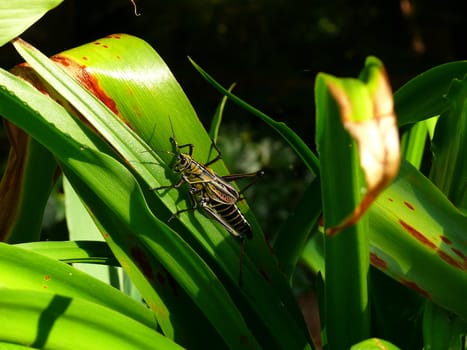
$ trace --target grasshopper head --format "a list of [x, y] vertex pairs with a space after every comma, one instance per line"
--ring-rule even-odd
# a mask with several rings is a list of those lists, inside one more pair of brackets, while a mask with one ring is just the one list
[[188, 169], [191, 163], [192, 159], [188, 154], [180, 153], [176, 156], [174, 167], [174, 169], [175, 171], [181, 173]]

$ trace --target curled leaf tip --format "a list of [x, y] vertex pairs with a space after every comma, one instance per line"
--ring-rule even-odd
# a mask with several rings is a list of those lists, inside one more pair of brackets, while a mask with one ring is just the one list
[[367, 76], [366, 88], [372, 107], [371, 115], [362, 119], [353, 114], [355, 99], [350, 99], [346, 89], [342, 88], [338, 84], [328, 83], [328, 87], [339, 107], [342, 121], [344, 127], [355, 141], [358, 149], [360, 165], [364, 175], [366, 184], [366, 192], [362, 200], [355, 210], [338, 225], [327, 230], [327, 234], [331, 235], [355, 223], [365, 212], [378, 195], [397, 175], [400, 165], [400, 150], [396, 116], [394, 112], [394, 106], [392, 92], [384, 67], [380, 66], [371, 68]]

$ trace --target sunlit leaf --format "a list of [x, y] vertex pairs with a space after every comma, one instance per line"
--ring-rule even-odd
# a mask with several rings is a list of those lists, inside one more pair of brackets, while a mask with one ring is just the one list
[[3, 46], [4, 44], [18, 36], [38, 20], [48, 11], [59, 5], [64, 0], [37, 0], [33, 1], [27, 0], [16, 0], [12, 1], [2, 1], [0, 4], [0, 46]]

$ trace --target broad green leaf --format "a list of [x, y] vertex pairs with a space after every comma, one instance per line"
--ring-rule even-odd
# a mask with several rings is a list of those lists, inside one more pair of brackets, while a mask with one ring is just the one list
[[38, 291], [33, 292], [24, 290], [1, 288], [0, 293], [0, 321], [2, 325], [0, 332], [0, 339], [6, 342], [18, 344], [29, 344], [32, 348], [73, 350], [78, 349], [136, 349], [183, 349], [177, 344], [146, 326], [109, 308], [75, 297], [73, 298], [48, 292]]
[[64, 263], [49, 258], [34, 252], [3, 243], [0, 243], [0, 266], [2, 273], [0, 277], [0, 284], [2, 288], [17, 289], [40, 291], [46, 290], [53, 293], [85, 299], [91, 302], [105, 306], [134, 319], [150, 327], [155, 327], [154, 317], [147, 308], [111, 287]]
[[12, 0], [10, 1], [2, 1], [0, 4], [0, 46], [3, 46], [4, 44], [20, 35], [28, 28], [37, 21], [47, 12], [60, 4], [64, 0], [36, 0], [32, 1], [28, 0]]
[[467, 301], [464, 294], [467, 289], [467, 276], [465, 272], [467, 249], [465, 242], [467, 219], [431, 182], [407, 162], [403, 162], [400, 173], [392, 185], [383, 192], [369, 211], [371, 232], [371, 258], [373, 265], [404, 285], [416, 291], [423, 296], [464, 318], [467, 318]]

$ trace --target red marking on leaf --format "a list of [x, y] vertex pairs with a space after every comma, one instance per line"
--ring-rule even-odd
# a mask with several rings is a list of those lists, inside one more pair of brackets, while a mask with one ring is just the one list
[[462, 264], [461, 264], [452, 257], [445, 252], [441, 250], [438, 250], [437, 253], [441, 258], [449, 264], [457, 268], [462, 269], [464, 269], [463, 268]]
[[464, 268], [467, 268], [467, 257], [463, 252], [456, 248], [451, 248], [451, 250], [463, 260], [463, 264]]
[[51, 280], [51, 276], [49, 275], [45, 275], [44, 278], [45, 281], [50, 281]]
[[405, 206], [409, 208], [410, 210], [414, 211], [415, 209], [409, 202], [405, 201], [403, 202]]
[[436, 245], [432, 242], [420, 232], [402, 220], [399, 219], [399, 222], [404, 228], [407, 232], [420, 242], [426, 246], [431, 249], [436, 249]]
[[386, 261], [379, 257], [374, 253], [370, 253], [370, 260], [373, 265], [378, 268], [383, 269], [387, 269], [388, 267], [388, 265]]
[[429, 293], [425, 290], [419, 286], [419, 285], [412, 281], [404, 280], [406, 279], [402, 279], [400, 280], [402, 284], [414, 290], [425, 297], [429, 299], [431, 299]]
[[66, 67], [69, 72], [82, 84], [111, 110], [118, 115], [118, 110], [115, 101], [111, 98], [107, 94], [100, 86], [99, 81], [95, 76], [89, 73], [84, 65], [79, 65], [74, 61], [67, 57], [65, 57], [58, 55], [51, 57], [54, 61]]
[[137, 264], [144, 275], [150, 281], [154, 281], [153, 269], [146, 257], [145, 252], [140, 248], [135, 246], [130, 249], [130, 253], [136, 263]]
[[319, 219], [319, 226], [324, 227], [325, 222], [324, 215], [321, 215]]
[[65, 67], [68, 67], [72, 65], [73, 63], [67, 58], [60, 56], [52, 56], [52, 59], [56, 62], [60, 64]]
[[100, 87], [98, 79], [94, 76], [90, 75], [85, 69], [81, 72], [83, 73], [81, 77], [79, 77], [81, 82], [100, 100], [110, 109], [116, 114], [118, 114], [118, 109], [117, 109], [115, 101], [108, 96], [104, 90]]
[[101, 45], [101, 43], [96, 41], [97, 42], [92, 43], [95, 45]]
[[452, 241], [447, 237], [443, 235], [440, 235], [440, 239], [445, 243], [449, 245], [453, 244], [452, 243]]
[[121, 34], [112, 34], [105, 36], [105, 38], [117, 39], [121, 39]]
[[103, 48], [108, 48], [108, 45], [102, 45]]

